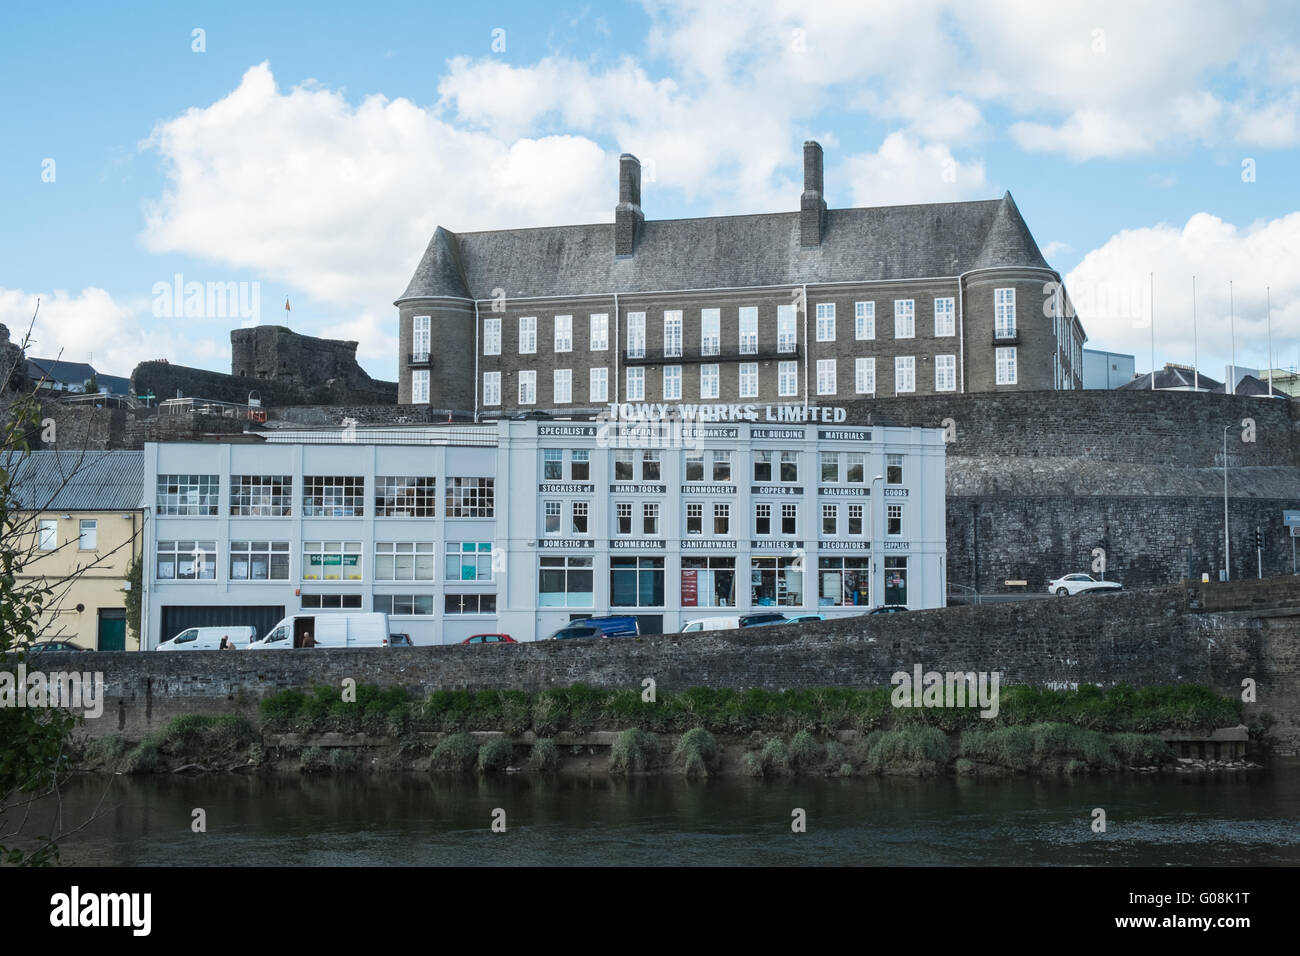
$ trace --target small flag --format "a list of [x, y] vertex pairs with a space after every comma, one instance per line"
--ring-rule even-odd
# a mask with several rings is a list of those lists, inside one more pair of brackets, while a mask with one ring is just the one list
[[284, 307], [286, 312], [290, 312], [290, 305], [288, 297], [286, 297], [286, 301]]

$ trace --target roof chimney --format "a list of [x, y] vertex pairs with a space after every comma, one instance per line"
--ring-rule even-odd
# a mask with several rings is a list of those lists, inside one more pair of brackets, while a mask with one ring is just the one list
[[639, 160], [629, 152], [620, 155], [619, 186], [619, 199], [615, 213], [615, 256], [629, 256], [633, 254], [636, 240], [644, 219], [641, 207], [641, 166]]
[[826, 204], [823, 197], [823, 150], [819, 143], [810, 140], [804, 143], [804, 190], [801, 197], [800, 234], [801, 247], [819, 246], [824, 233], [826, 214]]

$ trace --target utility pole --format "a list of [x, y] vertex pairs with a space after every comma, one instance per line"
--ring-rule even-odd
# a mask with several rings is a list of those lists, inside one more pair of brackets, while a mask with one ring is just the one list
[[1271, 288], [1266, 286], [1266, 297], [1268, 340], [1268, 374], [1269, 396], [1273, 397], [1273, 367], [1271, 341]]
[[1149, 275], [1150, 286], [1149, 301], [1149, 315], [1151, 330], [1151, 355], [1152, 373], [1151, 384], [1152, 390], [1155, 390], [1155, 375], [1156, 371], [1155, 362], [1154, 314], [1154, 275], [1152, 271]]
[[1230, 279], [1230, 321], [1231, 347], [1231, 379], [1230, 388], [1226, 390], [1229, 394], [1235, 395], [1236, 376], [1235, 357], [1235, 325], [1233, 301], [1233, 283]]
[[1224, 484], [1224, 533], [1225, 555], [1224, 565], [1225, 581], [1230, 581], [1230, 551], [1228, 505], [1228, 463], [1226, 439], [1227, 431], [1234, 426], [1230, 424], [1223, 427], [1223, 462]]
[[1196, 314], [1196, 278], [1193, 274], [1192, 279], [1193, 307], [1193, 325], [1194, 347], [1194, 391], [1199, 391], [1199, 375], [1198, 368], [1199, 364], [1198, 355]]

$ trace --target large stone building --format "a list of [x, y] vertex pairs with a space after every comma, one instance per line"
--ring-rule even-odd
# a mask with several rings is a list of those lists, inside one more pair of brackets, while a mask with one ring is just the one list
[[804, 145], [804, 185], [799, 212], [655, 221], [642, 215], [640, 163], [628, 153], [620, 157], [619, 198], [613, 223], [464, 233], [438, 228], [400, 299], [399, 402], [492, 413], [521, 409], [582, 410], [617, 402], [817, 402], [897, 395], [1081, 388], [1084, 330], [1069, 306], [1060, 275], [1047, 264], [1008, 192], [1000, 200], [829, 210], [823, 198], [823, 153], [819, 144]]

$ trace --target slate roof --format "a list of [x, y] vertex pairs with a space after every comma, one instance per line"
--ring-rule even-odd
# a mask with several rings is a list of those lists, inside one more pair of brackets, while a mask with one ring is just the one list
[[998, 200], [828, 210], [822, 244], [805, 249], [800, 243], [799, 212], [705, 218], [644, 221], [632, 256], [614, 256], [614, 223], [457, 233], [438, 227], [400, 301], [428, 297], [490, 298], [497, 287], [514, 297], [644, 292], [954, 276], [973, 269], [1009, 266], [1049, 268], [1008, 192]]
[[[20, 510], [61, 511], [128, 511], [140, 509], [143, 497], [144, 453], [138, 450], [84, 451], [63, 451], [37, 450], [20, 459], [14, 455], [12, 490]], [[8, 466], [8, 462], [0, 459], [0, 466]]]
[[[1192, 370], [1184, 367], [1167, 365], [1155, 373], [1155, 389], [1193, 389], [1195, 383], [1203, 391], [1223, 391], [1223, 383], [1202, 373], [1195, 377]], [[1116, 390], [1151, 390], [1151, 373], [1147, 373], [1117, 387]]]
[[[1243, 375], [1233, 391], [1236, 395], [1257, 396], [1269, 396], [1270, 390], [1268, 382], [1251, 375]], [[1284, 398], [1291, 397], [1274, 384], [1272, 391], [1273, 395]], [[1226, 383], [1216, 385], [1211, 391], [1219, 393], [1226, 393]]]
[[39, 358], [28, 358], [27, 363], [27, 375], [33, 381], [44, 379], [59, 384], [81, 386], [93, 376], [102, 390], [107, 388], [111, 395], [125, 396], [129, 394], [129, 379], [100, 373], [91, 364]]

